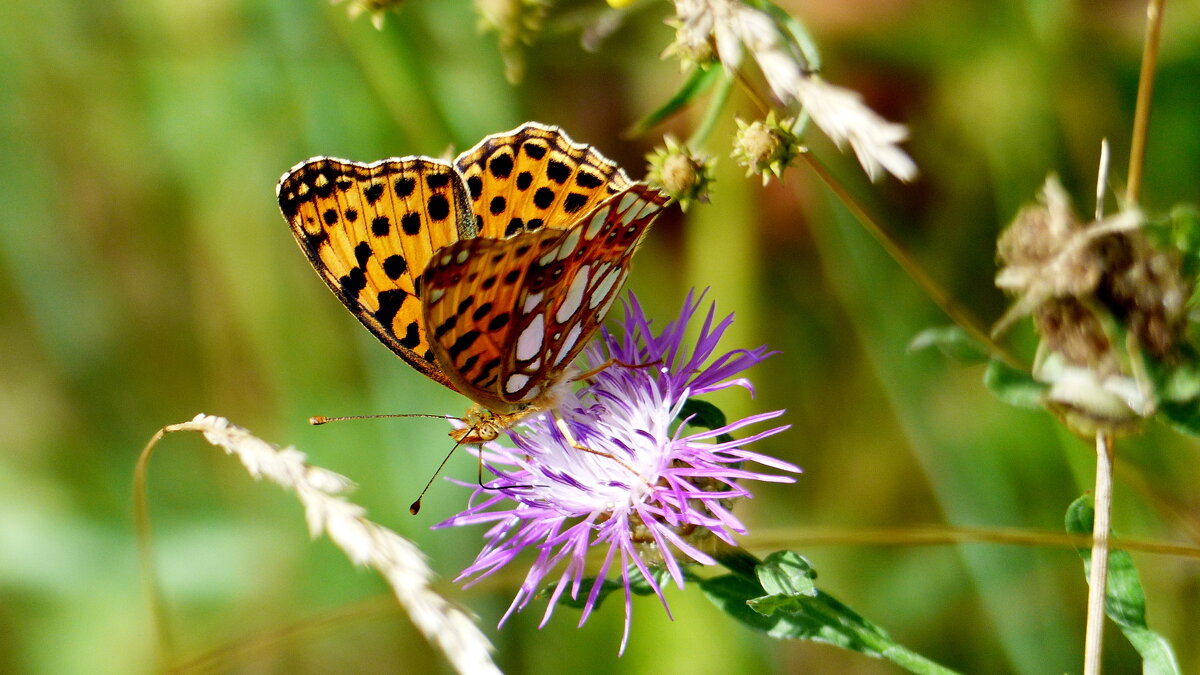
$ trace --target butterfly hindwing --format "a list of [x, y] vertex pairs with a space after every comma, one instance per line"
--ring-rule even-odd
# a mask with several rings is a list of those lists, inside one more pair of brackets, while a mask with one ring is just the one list
[[475, 222], [466, 188], [460, 175], [449, 163], [422, 157], [406, 157], [365, 164], [318, 156], [296, 166], [281, 178], [277, 191], [280, 207], [300, 246], [323, 279], [348, 308], [376, 336], [403, 359], [434, 380], [452, 386], [435, 362], [423, 321], [418, 280], [435, 251], [454, 242], [476, 236]]
[[433, 351], [456, 388], [492, 410], [508, 413], [531, 401], [555, 384], [603, 320], [628, 272], [631, 257], [666, 200], [659, 192], [639, 183], [608, 198], [566, 230], [519, 233], [507, 239], [482, 238], [459, 241], [438, 252], [423, 275], [422, 297], [426, 320], [431, 329]]
[[565, 229], [611, 195], [633, 185], [622, 169], [591, 146], [575, 143], [560, 129], [530, 122], [511, 131], [489, 136], [457, 157], [455, 164], [466, 180], [481, 236], [495, 238], [511, 236], [523, 231], [536, 231], [543, 228]]

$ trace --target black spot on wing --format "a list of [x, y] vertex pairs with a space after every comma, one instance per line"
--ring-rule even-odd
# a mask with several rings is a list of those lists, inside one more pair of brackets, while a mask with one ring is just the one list
[[400, 345], [411, 350], [416, 348], [420, 343], [419, 326], [416, 321], [412, 321], [407, 326], [405, 336], [399, 340]]
[[576, 175], [575, 181], [578, 186], [587, 189], [595, 189], [603, 184], [603, 179], [594, 175], [580, 170]]
[[398, 197], [403, 198], [410, 196], [415, 188], [415, 180], [410, 177], [402, 177], [397, 179], [394, 185], [395, 192]]
[[390, 327], [392, 322], [408, 294], [404, 291], [400, 289], [391, 289], [380, 292], [378, 297], [379, 307], [375, 313], [375, 317], [384, 327]]
[[449, 203], [445, 196], [439, 194], [435, 194], [428, 199], [428, 212], [431, 218], [436, 221], [444, 220], [449, 215], [450, 207]]
[[351, 269], [347, 275], [342, 276], [339, 280], [342, 291], [348, 298], [357, 298], [359, 294], [366, 286], [366, 278], [363, 269], [359, 267], [356, 267]]
[[409, 235], [416, 235], [420, 233], [421, 227], [421, 221], [419, 212], [411, 212], [404, 215], [401, 219], [401, 226], [404, 232]]
[[555, 194], [554, 191], [547, 187], [542, 187], [537, 190], [534, 195], [534, 204], [541, 209], [546, 209], [552, 204], [555, 198]]
[[546, 172], [548, 177], [556, 183], [562, 185], [570, 175], [570, 168], [565, 164], [556, 160], [552, 160], [548, 162]]
[[498, 179], [505, 179], [509, 177], [514, 166], [513, 158], [510, 154], [504, 153], [496, 156], [491, 159], [488, 167], [491, 174]]
[[383, 261], [383, 269], [385, 273], [390, 279], [395, 280], [407, 271], [408, 267], [406, 260], [400, 255], [391, 255]]
[[434, 333], [435, 338], [439, 339], [447, 333], [455, 328], [459, 316], [455, 314], [449, 317], [440, 325], [435, 328]]
[[573, 192], [568, 194], [563, 203], [563, 208], [566, 213], [574, 213], [578, 211], [586, 204], [588, 199], [586, 195]]
[[391, 225], [388, 216], [378, 216], [372, 220], [371, 230], [373, 234], [378, 237], [383, 237], [389, 234]]
[[532, 142], [524, 142], [523, 148], [524, 152], [530, 157], [536, 160], [540, 160], [544, 157], [547, 151], [547, 148]]
[[458, 338], [446, 351], [452, 360], [457, 361], [458, 356], [464, 351], [472, 346], [475, 341], [480, 337], [481, 333], [473, 330], [465, 333]]
[[384, 185], [381, 183], [375, 183], [364, 190], [364, 194], [369, 204], [374, 204], [382, 196], [384, 189]]
[[354, 249], [355, 258], [360, 268], [365, 269], [366, 263], [371, 257], [373, 252], [369, 244], [365, 242], [360, 242]]

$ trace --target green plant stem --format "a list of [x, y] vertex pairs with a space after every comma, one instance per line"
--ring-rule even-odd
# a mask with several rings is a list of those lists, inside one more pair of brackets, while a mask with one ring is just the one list
[[1126, 193], [1127, 209], [1138, 205], [1140, 196], [1153, 85], [1157, 64], [1165, 0], [1149, 0], [1147, 7], [1147, 23], [1136, 104], [1131, 143], [1130, 160]]
[[860, 205], [811, 152], [799, 153], [818, 176], [855, 217], [864, 228], [882, 245], [887, 252], [945, 314], [975, 339], [987, 347], [990, 354], [1012, 367], [1023, 370], [1028, 368], [990, 337], [958, 303], [920, 267], [908, 254]]
[[1108, 561], [1110, 520], [1112, 496], [1112, 464], [1114, 445], [1111, 435], [1099, 431], [1096, 436], [1097, 463], [1094, 498], [1095, 506], [1089, 576], [1089, 589], [1085, 649], [1084, 675], [1099, 675], [1101, 671], [1101, 658], [1105, 620], [1105, 607]]
[[720, 120], [727, 103], [735, 81], [734, 75], [729, 68], [722, 66], [723, 73], [717, 84], [705, 116], [696, 130], [687, 141], [687, 146], [694, 150], [703, 146], [711, 135]]

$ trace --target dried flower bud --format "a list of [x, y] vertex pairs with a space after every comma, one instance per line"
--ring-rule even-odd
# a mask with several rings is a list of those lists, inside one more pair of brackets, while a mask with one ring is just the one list
[[795, 119], [776, 120], [774, 111], [770, 111], [766, 119], [748, 124], [740, 119], [735, 120], [738, 127], [735, 138], [733, 156], [740, 165], [747, 167], [747, 177], [756, 174], [761, 174], [764, 187], [772, 175], [782, 181], [782, 173], [794, 160], [800, 149], [796, 137], [791, 131]]
[[1136, 432], [1142, 419], [1154, 414], [1157, 404], [1153, 390], [1129, 363], [1138, 363], [1138, 352], [1160, 359], [1171, 359], [1182, 341], [1190, 286], [1183, 278], [1177, 253], [1154, 250], [1141, 228], [1142, 214], [1129, 210], [1101, 221], [1083, 225], [1073, 214], [1067, 196], [1052, 176], [1043, 191], [1042, 206], [1025, 208], [998, 241], [998, 257], [1005, 266], [995, 279], [998, 287], [1015, 293], [1018, 299], [996, 326], [997, 332], [1023, 315], [1032, 314], [1046, 356], [1036, 368], [1033, 376], [1050, 385], [1044, 403], [1074, 431], [1090, 435], [1102, 431], [1119, 434]]
[[[370, 14], [372, 23], [376, 29], [382, 30], [383, 22], [386, 11], [402, 4], [403, 0], [348, 0], [348, 13], [351, 20], [355, 19], [361, 14], [366, 13]], [[344, 0], [330, 0], [334, 5]]]
[[647, 157], [649, 163], [647, 181], [660, 188], [679, 203], [682, 210], [686, 211], [693, 201], [707, 202], [711, 184], [714, 180], [711, 167], [712, 159], [699, 153], [694, 153], [684, 144], [679, 143], [671, 136], [664, 137], [665, 147], [658, 148]]
[[523, 48], [533, 43], [543, 29], [544, 21], [549, 9], [548, 0], [475, 0], [476, 10], [479, 16], [478, 25], [480, 32], [497, 32], [499, 46], [506, 68], [506, 78], [513, 83], [519, 82], [523, 77], [525, 65]]

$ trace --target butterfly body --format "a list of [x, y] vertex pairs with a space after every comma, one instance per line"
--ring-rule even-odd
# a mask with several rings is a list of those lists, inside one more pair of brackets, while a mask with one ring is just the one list
[[281, 210], [314, 268], [353, 314], [398, 356], [432, 379], [471, 398], [477, 405], [462, 419], [466, 426], [450, 434], [462, 443], [476, 443], [496, 438], [504, 428], [553, 404], [576, 356], [602, 321], [628, 273], [631, 257], [667, 199], [659, 191], [629, 180], [622, 170], [592, 147], [574, 143], [561, 130], [529, 122], [512, 131], [487, 137], [452, 163], [424, 157], [407, 157], [363, 164], [319, 156], [299, 164], [281, 179], [278, 191]]

